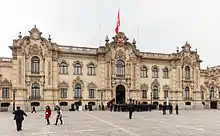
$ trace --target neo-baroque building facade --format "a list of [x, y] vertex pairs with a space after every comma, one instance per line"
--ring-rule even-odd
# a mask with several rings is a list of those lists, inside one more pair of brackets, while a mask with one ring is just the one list
[[201, 69], [200, 66], [201, 60], [197, 52], [191, 50], [191, 46], [186, 42], [182, 49], [170, 54], [146, 52], [142, 52], [137, 49], [135, 39], [131, 42], [127, 41], [129, 40], [122, 31], [114, 37], [112, 41], [106, 36], [105, 45], [97, 48], [79, 47], [59, 45], [51, 41], [51, 38], [46, 39], [40, 35], [43, 34], [35, 27], [29, 31], [30, 35], [22, 37], [20, 34], [18, 39], [13, 40], [13, 45], [8, 47], [12, 50], [12, 58], [1, 58], [0, 65], [0, 96], [1, 110], [12, 110], [13, 107], [18, 105], [30, 111], [31, 106], [35, 106], [39, 109], [43, 109], [47, 104], [52, 106], [58, 103], [64, 108], [71, 109], [71, 105], [80, 100], [85, 104], [91, 103], [97, 105], [101, 103], [105, 104], [111, 100], [117, 103], [127, 102], [131, 98], [141, 102], [158, 104], [162, 104], [166, 99], [172, 104], [179, 104], [180, 108], [190, 107], [193, 108], [217, 108], [220, 97], [220, 85], [219, 80], [220, 70], [216, 67]]

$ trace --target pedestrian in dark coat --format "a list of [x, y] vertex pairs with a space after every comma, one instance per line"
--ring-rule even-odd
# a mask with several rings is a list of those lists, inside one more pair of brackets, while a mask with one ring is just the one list
[[169, 111], [171, 115], [173, 111], [173, 107], [170, 103], [169, 107]]
[[35, 112], [36, 114], [36, 110], [34, 106], [32, 109], [32, 112], [31, 113]]
[[24, 117], [24, 114], [27, 118], [27, 115], [24, 111], [19, 108], [21, 107], [17, 107], [17, 110], [13, 112], [14, 116], [14, 120], [16, 121], [17, 132], [18, 131], [22, 130], [22, 123], [24, 119], [23, 115]]
[[46, 106], [45, 117], [45, 118], [47, 121], [47, 125], [51, 124], [50, 123], [50, 120], [49, 119], [51, 115], [51, 110], [49, 106]]
[[62, 126], [63, 123], [62, 118], [62, 112], [59, 106], [57, 106], [57, 110], [56, 108], [57, 112], [56, 123], [53, 125], [57, 125], [58, 121], [59, 119], [60, 121]]
[[176, 115], [178, 115], [178, 107], [177, 103], [175, 108], [176, 112]]
[[166, 115], [166, 104], [164, 102], [164, 105], [162, 107], [163, 115]]
[[128, 106], [129, 118], [130, 119], [132, 119], [132, 114], [134, 111], [134, 105], [130, 102]]

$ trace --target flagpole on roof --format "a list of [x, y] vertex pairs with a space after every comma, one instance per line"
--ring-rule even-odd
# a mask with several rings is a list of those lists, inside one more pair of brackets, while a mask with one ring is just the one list
[[101, 47], [101, 36], [102, 38], [101, 33], [101, 24], [99, 24], [99, 32], [98, 30], [99, 36], [98, 34], [99, 37], [99, 41], [100, 39], [99, 43]]

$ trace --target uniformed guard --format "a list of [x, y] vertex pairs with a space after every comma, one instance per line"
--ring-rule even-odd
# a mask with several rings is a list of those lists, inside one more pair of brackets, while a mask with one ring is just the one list
[[176, 112], [176, 115], [178, 115], [178, 107], [177, 103], [175, 108]]
[[171, 115], [173, 111], [173, 107], [171, 103], [169, 106], [169, 112]]
[[164, 103], [162, 107], [163, 115], [166, 115], [166, 104]]
[[134, 111], [134, 106], [130, 100], [130, 102], [128, 106], [129, 118], [130, 119], [132, 119], [132, 114]]

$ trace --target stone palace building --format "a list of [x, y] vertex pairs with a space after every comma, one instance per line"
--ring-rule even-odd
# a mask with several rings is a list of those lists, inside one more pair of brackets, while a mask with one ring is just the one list
[[14, 107], [19, 105], [26, 110], [30, 110], [32, 105], [38, 109], [42, 109], [47, 105], [54, 106], [57, 102], [64, 108], [69, 109], [75, 102], [82, 101], [82, 105], [90, 103], [96, 105], [102, 103], [105, 105], [110, 101], [117, 103], [127, 102], [131, 98], [141, 102], [157, 104], [161, 104], [167, 100], [172, 104], [179, 104], [180, 108], [190, 107], [193, 108], [217, 108], [220, 97], [220, 70], [216, 67], [201, 69], [200, 64], [202, 61], [196, 51], [192, 51], [190, 45], [186, 42], [182, 49], [170, 54], [146, 52], [142, 52], [137, 49], [135, 39], [133, 39], [131, 43], [124, 33], [120, 32], [111, 40], [106, 36], [105, 45], [97, 48], [80, 47], [60, 45], [51, 41], [50, 35], [48, 39], [41, 37], [41, 32], [35, 27], [29, 31], [30, 36], [23, 36], [19, 35], [18, 39], [13, 40], [13, 45], [8, 47], [12, 50], [12, 58], [0, 58], [0, 96], [1, 110], [7, 110], [11, 111]]

